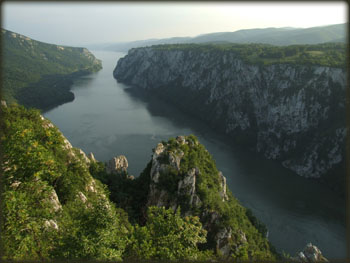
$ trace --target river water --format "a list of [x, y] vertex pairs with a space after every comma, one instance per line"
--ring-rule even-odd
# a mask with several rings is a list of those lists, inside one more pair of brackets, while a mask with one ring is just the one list
[[279, 252], [283, 251], [293, 256], [310, 242], [319, 247], [325, 257], [332, 259], [346, 258], [345, 201], [337, 196], [326, 187], [311, 179], [307, 179], [297, 176], [274, 161], [264, 159], [260, 156], [244, 149], [227, 144], [224, 136], [219, 135], [203, 123], [194, 119], [179, 111], [170, 105], [149, 95], [135, 92], [127, 86], [119, 83], [114, 79], [112, 73], [117, 61], [124, 53], [96, 51], [95, 56], [103, 61], [103, 70], [76, 80], [72, 88], [75, 95], [75, 100], [57, 107], [43, 114], [57, 126], [74, 146], [80, 148], [87, 153], [92, 152], [99, 161], [106, 161], [115, 156], [123, 154], [127, 157], [129, 164], [129, 173], [137, 177], [144, 168], [151, 158], [153, 148], [161, 141], [179, 135], [195, 134], [213, 156], [216, 162], [218, 169], [222, 171], [227, 180], [228, 187], [243, 205], [250, 208], [259, 219], [266, 224], [269, 230], [269, 239]]

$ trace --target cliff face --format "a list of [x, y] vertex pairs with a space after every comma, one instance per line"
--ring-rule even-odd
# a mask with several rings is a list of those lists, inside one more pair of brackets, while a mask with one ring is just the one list
[[318, 178], [345, 159], [345, 138], [346, 134], [345, 119], [345, 96], [346, 78], [345, 69], [327, 67], [290, 64], [256, 65], [246, 63], [233, 52], [203, 52], [191, 50], [162, 50], [155, 48], [149, 47], [130, 50], [127, 56], [119, 60], [113, 76], [119, 81], [137, 87], [148, 90], [175, 104], [183, 110], [208, 122], [218, 129], [230, 135], [234, 140], [250, 146], [270, 159], [277, 159], [286, 167], [294, 171], [301, 176]]
[[255, 226], [247, 215], [245, 210], [226, 187], [226, 179], [221, 172], [217, 170], [216, 166], [209, 153], [194, 136], [179, 136], [166, 142], [159, 143], [155, 148], [147, 175], [149, 179], [147, 199], [144, 209], [150, 206], [171, 208], [175, 211], [180, 208], [183, 216], [197, 216], [200, 220], [203, 227], [207, 232], [207, 241], [203, 248], [214, 250], [217, 254], [226, 258], [230, 257], [245, 259], [255, 259], [259, 258], [274, 259], [273, 249], [266, 238], [266, 234]]

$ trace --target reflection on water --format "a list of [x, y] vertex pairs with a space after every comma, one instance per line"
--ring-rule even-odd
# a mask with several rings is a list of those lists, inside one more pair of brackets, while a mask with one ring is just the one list
[[229, 138], [218, 134], [203, 123], [179, 111], [170, 105], [142, 92], [116, 82], [113, 78], [112, 73], [118, 59], [125, 54], [108, 52], [95, 52], [96, 56], [103, 61], [103, 70], [76, 81], [72, 90], [76, 98], [73, 102], [62, 105], [43, 114], [57, 125], [74, 146], [81, 148], [87, 153], [92, 152], [98, 160], [106, 161], [114, 156], [122, 154], [128, 158], [129, 166], [129, 173], [137, 176], [146, 166], [151, 157], [152, 150], [159, 141], [180, 135], [195, 134], [213, 156], [216, 161], [218, 168], [226, 177], [229, 188], [242, 204], [252, 209], [255, 215], [269, 227], [269, 238], [279, 251], [284, 251], [292, 255], [301, 250], [309, 241], [318, 246], [327, 258], [345, 258], [346, 253], [345, 234], [345, 201], [337, 197], [327, 188], [314, 180], [302, 178], [297, 176], [274, 161], [266, 160], [256, 154], [236, 146], [228, 145]]

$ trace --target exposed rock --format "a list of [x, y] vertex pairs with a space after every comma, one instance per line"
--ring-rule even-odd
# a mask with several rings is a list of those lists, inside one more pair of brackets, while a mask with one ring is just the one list
[[57, 222], [52, 219], [48, 220], [45, 220], [44, 224], [45, 228], [52, 228], [56, 230], [60, 229], [59, 228]]
[[227, 201], [228, 199], [228, 197], [226, 193], [226, 187], [227, 189], [226, 182], [226, 177], [223, 176], [222, 172], [219, 172], [218, 176], [219, 176], [221, 184], [220, 185], [222, 190], [220, 192], [220, 196], [222, 197], [222, 201]]
[[303, 252], [299, 252], [295, 258], [292, 258], [295, 260], [299, 262], [305, 263], [324, 262], [329, 262], [322, 254], [320, 250], [315, 246], [310, 243], [308, 243], [304, 249]]
[[164, 145], [162, 143], [158, 143], [154, 151], [155, 155], [154, 156], [156, 159], [164, 150]]
[[85, 162], [85, 163], [89, 164], [90, 163], [90, 159], [86, 156], [85, 152], [80, 149], [79, 150], [78, 148], [79, 152], [83, 158], [83, 159]]
[[183, 136], [177, 136], [176, 139], [180, 145], [182, 145], [186, 143], [185, 137]]
[[226, 256], [230, 255], [231, 249], [229, 242], [231, 238], [232, 233], [232, 229], [230, 228], [223, 228], [217, 233], [215, 237], [216, 241], [216, 246], [217, 250], [220, 250], [222, 254]]
[[113, 158], [109, 161], [108, 162], [106, 166], [106, 172], [110, 174], [115, 173], [126, 172], [128, 167], [128, 162], [125, 156], [123, 155], [118, 156]]
[[[183, 216], [190, 216], [194, 215], [199, 217], [203, 228], [208, 231], [211, 244], [215, 244], [213, 248], [221, 252], [220, 254], [227, 258], [232, 252], [238, 252], [241, 246], [247, 244], [247, 238], [244, 232], [239, 229], [234, 229], [229, 226], [225, 226], [224, 219], [218, 210], [203, 208], [199, 213], [197, 208], [202, 207], [202, 202], [197, 193], [196, 184], [202, 172], [196, 167], [190, 168], [184, 172], [181, 168], [181, 161], [185, 154], [180, 149], [180, 145], [187, 143], [185, 137], [181, 138], [177, 137], [179, 148], [159, 143], [153, 153], [150, 174], [150, 181], [146, 207], [151, 206], [166, 207], [176, 211], [180, 205]], [[213, 174], [213, 176], [218, 176], [220, 185], [217, 195], [219, 201], [224, 202], [228, 200], [228, 196], [226, 192], [226, 179], [220, 171], [218, 174]], [[159, 183], [162, 176], [169, 176], [172, 180], [177, 181], [177, 187], [171, 190], [163, 188]], [[198, 144], [198, 140], [194, 140], [194, 144]], [[189, 147], [197, 147], [197, 146], [189, 144]]]
[[77, 196], [84, 204], [87, 200], [87, 199], [85, 195], [81, 192], [78, 192]]
[[[287, 168], [302, 176], [316, 178], [320, 177], [336, 165], [345, 160], [346, 117], [346, 69], [311, 65], [276, 64], [263, 66], [245, 63], [233, 52], [195, 52], [186, 49], [162, 50], [151, 47], [131, 49], [127, 56], [119, 60], [113, 74], [118, 81], [152, 92], [171, 102], [175, 102], [181, 109], [201, 118], [233, 138], [243, 138], [246, 145], [263, 154], [266, 158], [278, 160]], [[177, 140], [180, 144], [185, 142], [180, 135]]]
[[93, 162], [96, 162], [96, 160], [92, 152], [90, 152], [87, 157], [88, 157], [89, 160]]
[[181, 160], [184, 155], [184, 154], [181, 150], [177, 150], [174, 152], [169, 153], [169, 161], [170, 165], [179, 171], [180, 169], [180, 164]]
[[22, 182], [16, 181], [14, 182], [9, 186], [15, 190], [18, 188], [21, 183]]
[[239, 228], [238, 233], [239, 237], [242, 243], [247, 243], [247, 239], [245, 233], [240, 229]]
[[186, 195], [190, 197], [189, 205], [193, 206], [198, 206], [202, 203], [200, 199], [196, 193], [196, 178], [199, 174], [199, 172], [198, 168], [191, 168], [193, 169], [189, 170], [183, 179], [179, 181], [178, 186], [178, 191], [177, 191], [179, 195]]
[[1, 104], [3, 107], [7, 107], [7, 104], [5, 100], [1, 100]]
[[52, 190], [52, 191], [49, 197], [49, 201], [52, 205], [54, 211], [56, 212], [62, 209], [62, 206], [59, 200], [55, 190]]
[[91, 192], [95, 193], [97, 192], [96, 189], [96, 183], [94, 179], [92, 179], [86, 186], [85, 190]]

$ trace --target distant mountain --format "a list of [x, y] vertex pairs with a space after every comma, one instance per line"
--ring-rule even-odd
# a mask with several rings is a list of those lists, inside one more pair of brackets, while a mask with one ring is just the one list
[[2, 79], [3, 83], [2, 88], [2, 97], [8, 102], [17, 102], [25, 106], [46, 109], [74, 99], [74, 94], [69, 91], [72, 81], [75, 77], [93, 72], [102, 68], [101, 61], [96, 59], [86, 48], [70, 47], [44, 43], [30, 38], [17, 33], [2, 29], [2, 44], [3, 48], [2, 52], [3, 72]]
[[194, 43], [223, 43], [227, 42], [234, 43], [259, 43], [277, 45], [310, 44], [314, 44], [330, 42], [345, 42], [346, 29], [347, 25], [346, 23], [342, 24], [339, 24], [315, 27], [307, 28], [294, 28], [290, 27], [276, 28], [269, 28], [245, 29], [232, 32], [219, 32], [200, 35], [196, 37], [178, 37], [153, 40], [143, 40], [130, 42], [118, 43], [104, 47], [105, 50], [120, 51], [125, 52], [129, 49], [137, 47], [165, 44]]
[[193, 38], [189, 37], [172, 37], [174, 38], [158, 39], [153, 39], [143, 40], [128, 42], [123, 42], [117, 43], [107, 46], [100, 45], [99, 48], [101, 49], [113, 51], [126, 52], [130, 49], [145, 46], [155, 45], [166, 44], [172, 44], [187, 43]]

